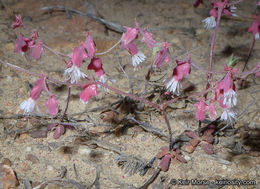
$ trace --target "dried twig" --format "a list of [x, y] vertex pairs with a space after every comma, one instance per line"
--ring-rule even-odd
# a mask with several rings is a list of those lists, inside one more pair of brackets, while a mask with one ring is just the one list
[[159, 174], [161, 170], [160, 168], [156, 168], [153, 174], [142, 186], [138, 187], [138, 189], [145, 189], [156, 179]]
[[42, 7], [41, 10], [53, 11], [58, 10], [62, 11], [69, 12], [80, 15], [81, 16], [86, 16], [92, 18], [94, 20], [99, 22], [103, 24], [109, 29], [116, 32], [121, 33], [126, 32], [126, 28], [119, 24], [112, 22], [106, 20], [95, 15], [87, 13], [84, 13], [76, 9], [66, 7], [61, 5], [56, 5], [58, 6], [54, 6]]
[[125, 71], [121, 63], [122, 63], [122, 58], [120, 57], [119, 56], [117, 52], [116, 54], [118, 61], [118, 63], [120, 67], [120, 68], [128, 80], [130, 92], [133, 94], [133, 85], [128, 75]]
[[134, 122], [144, 129], [145, 131], [150, 132], [153, 134], [157, 135], [161, 137], [163, 138], [161, 139], [167, 140], [168, 136], [168, 135], [164, 133], [159, 129], [156, 128], [152, 126], [148, 123], [147, 122], [143, 122], [136, 120], [133, 116], [129, 116], [127, 119]]

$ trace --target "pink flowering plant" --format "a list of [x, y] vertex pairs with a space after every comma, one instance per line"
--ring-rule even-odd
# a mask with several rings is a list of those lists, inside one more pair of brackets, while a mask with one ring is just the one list
[[[30, 37], [25, 37], [21, 32], [17, 33], [17, 37], [15, 41], [14, 53], [23, 55], [28, 59], [39, 60], [44, 53], [48, 50], [55, 54], [66, 58], [66, 66], [64, 66], [64, 78], [62, 81], [54, 79], [44, 74], [36, 73], [29, 71], [15, 65], [0, 60], [1, 63], [19, 71], [27, 73], [39, 78], [34, 84], [29, 97], [20, 104], [20, 108], [26, 116], [36, 111], [40, 113], [37, 103], [38, 99], [46, 93], [49, 97], [45, 103], [46, 109], [51, 116], [56, 116], [62, 114], [59, 123], [52, 124], [48, 126], [48, 130], [54, 132], [54, 138], [57, 139], [66, 132], [66, 128], [73, 128], [73, 123], [69, 125], [64, 123], [70, 102], [71, 94], [71, 88], [76, 87], [81, 88], [80, 101], [84, 104], [95, 98], [103, 88], [107, 93], [112, 92], [125, 96], [159, 110], [165, 121], [168, 131], [168, 146], [162, 148], [157, 156], [161, 161], [161, 170], [167, 171], [171, 161], [177, 160], [186, 164], [186, 161], [181, 154], [183, 149], [173, 147], [172, 129], [165, 109], [171, 104], [186, 99], [196, 98], [194, 105], [194, 118], [198, 120], [199, 126], [205, 119], [209, 118], [213, 121], [220, 120], [228, 126], [232, 125], [236, 122], [237, 116], [238, 93], [236, 82], [242, 80], [246, 80], [247, 76], [251, 75], [260, 76], [260, 63], [252, 69], [246, 72], [237, 69], [233, 58], [224, 66], [223, 71], [217, 72], [213, 72], [213, 64], [214, 48], [217, 34], [222, 16], [235, 16], [236, 5], [241, 1], [230, 2], [229, 0], [213, 0], [211, 6], [209, 17], [203, 20], [206, 29], [214, 29], [211, 40], [209, 59], [209, 69], [201, 69], [196, 63], [195, 64], [189, 54], [185, 59], [174, 58], [171, 54], [172, 45], [166, 41], [157, 42], [147, 28], [143, 28], [136, 22], [134, 27], [125, 27], [125, 31], [117, 43], [111, 48], [103, 53], [96, 53], [96, 45], [90, 32], [86, 33], [85, 41], [73, 48], [71, 53], [66, 55], [56, 51], [46, 45], [34, 29]], [[161, 69], [174, 65], [173, 69], [168, 69], [170, 77], [164, 81], [164, 95], [168, 96], [168, 100], [158, 104], [143, 97], [116, 88], [108, 84], [109, 76], [104, 69], [102, 60], [100, 56], [110, 52], [116, 45], [120, 45], [121, 49], [128, 52], [131, 60], [131, 66], [137, 72], [139, 67], [143, 73], [147, 71], [146, 75], [144, 74], [146, 81], [150, 80], [151, 76]], [[200, 131], [186, 131], [185, 133], [190, 139], [189, 145], [183, 148], [187, 151], [192, 152], [200, 145], [209, 154], [214, 153], [213, 148], [213, 136], [215, 131], [215, 127], [206, 129], [201, 137]], [[184, 78], [188, 78], [193, 73], [194, 69], [198, 69], [204, 72], [207, 80], [204, 90], [189, 95], [185, 95], [182, 89], [182, 83]], [[68, 86], [68, 94], [64, 111], [59, 108], [58, 95], [53, 93], [48, 86], [49, 82]], [[254, 15], [252, 22], [247, 31], [253, 34], [253, 44], [259, 37], [259, 15]], [[143, 53], [137, 45], [137, 40], [146, 44], [151, 51], [151, 56]], [[21, 16], [16, 16], [16, 20], [12, 26], [15, 30], [25, 27]], [[140, 65], [147, 60], [147, 57], [152, 57], [150, 67], [148, 71], [143, 69]], [[194, 0], [193, 7], [199, 7], [203, 2], [202, 0]], [[95, 72], [95, 77], [89, 77], [86, 73], [86, 69]], [[221, 79], [214, 80], [212, 75], [221, 75]], [[254, 44], [252, 45], [249, 56], [251, 55]]]

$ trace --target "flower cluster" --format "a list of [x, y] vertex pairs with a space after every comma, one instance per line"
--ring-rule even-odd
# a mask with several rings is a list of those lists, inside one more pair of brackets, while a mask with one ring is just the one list
[[166, 83], [166, 87], [171, 93], [176, 95], [180, 95], [181, 83], [180, 83], [181, 81], [184, 77], [189, 75], [191, 71], [191, 61], [190, 56], [187, 61], [182, 61], [178, 60], [176, 61], [177, 65], [174, 69], [173, 72], [172, 77], [167, 80]]
[[[229, 6], [229, 0], [224, 0], [224, 2], [220, 1], [222, 0], [218, 1], [214, 0], [212, 3], [212, 8], [209, 13], [210, 16], [205, 19], [202, 21], [205, 25], [206, 30], [207, 29], [211, 29], [215, 28], [216, 24], [216, 20], [218, 16], [219, 12], [219, 10], [222, 10], [224, 15], [231, 16], [238, 16], [235, 13], [236, 7], [234, 6]], [[199, 3], [200, 5], [200, 2]]]
[[48, 85], [46, 81], [47, 77], [43, 75], [42, 76], [39, 80], [38, 79], [35, 83], [32, 90], [31, 90], [29, 99], [26, 100], [21, 103], [20, 106], [21, 109], [24, 110], [25, 114], [29, 114], [33, 112], [33, 111], [36, 106], [36, 108], [39, 113], [39, 109], [36, 103], [36, 102], [40, 97], [43, 91], [46, 91], [50, 96], [48, 100], [47, 100], [45, 104], [48, 108], [48, 110], [49, 114], [55, 116], [58, 112], [58, 102], [54, 94], [50, 93]]
[[67, 68], [65, 71], [64, 75], [67, 76], [68, 80], [72, 83], [78, 83], [78, 82], [81, 78], [85, 78], [88, 76], [82, 72], [81, 72], [80, 68], [82, 65], [83, 61], [88, 60], [86, 59], [91, 59], [89, 64], [88, 66], [88, 70], [94, 70], [96, 74], [96, 75], [102, 82], [106, 82], [106, 77], [105, 72], [103, 68], [101, 59], [96, 57], [96, 46], [94, 41], [90, 33], [86, 33], [86, 38], [85, 42], [81, 43], [80, 46], [74, 48], [72, 54], [69, 54], [70, 59], [67, 63]]
[[253, 35], [255, 39], [259, 39], [259, 20], [258, 22], [259, 18], [259, 15], [254, 15], [252, 16], [253, 20], [253, 21], [248, 30], [249, 33], [250, 31]]
[[[17, 38], [15, 42], [14, 52], [16, 53], [20, 53], [25, 54], [26, 58], [30, 59], [29, 60], [33, 58], [36, 60], [40, 59], [42, 53], [44, 53], [43, 43], [41, 39], [40, 41], [38, 38], [39, 36], [37, 30], [34, 30], [31, 36], [31, 37], [28, 38], [23, 36], [24, 35], [20, 33]], [[15, 21], [12, 26], [13, 28], [14, 29], [25, 26], [24, 25], [21, 16], [16, 16], [16, 21]]]
[[210, 101], [209, 105], [207, 105], [204, 98], [201, 98], [198, 102], [193, 105], [196, 109], [196, 119], [201, 121], [205, 119], [205, 114], [208, 110], [209, 114], [209, 115], [212, 120], [216, 119], [216, 114], [217, 116], [215, 103], [217, 100], [220, 106], [220, 107], [224, 109], [224, 110], [221, 116], [221, 120], [225, 121], [229, 124], [233, 123], [236, 119], [236, 112], [235, 108], [237, 104], [237, 90], [235, 84], [234, 85], [233, 73], [237, 72], [237, 70], [231, 67], [225, 66], [225, 71], [228, 71], [227, 72], [225, 76], [217, 85], [216, 89], [215, 94], [211, 100]]

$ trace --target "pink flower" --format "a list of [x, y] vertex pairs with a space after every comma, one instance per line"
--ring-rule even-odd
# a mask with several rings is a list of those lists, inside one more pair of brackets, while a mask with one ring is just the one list
[[85, 78], [86, 76], [82, 71], [81, 73], [80, 68], [84, 60], [88, 58], [88, 55], [87, 55], [83, 46], [78, 46], [80, 47], [75, 47], [73, 50], [73, 54], [69, 56], [71, 57], [70, 61], [67, 63], [67, 67], [69, 68], [66, 69], [64, 74], [65, 76], [68, 75], [68, 79], [70, 79], [71, 83], [78, 83], [79, 79], [81, 78]]
[[87, 104], [89, 100], [92, 96], [97, 96], [97, 88], [96, 84], [88, 84], [83, 86], [84, 90], [82, 91], [80, 95], [80, 99], [82, 103]]
[[145, 60], [146, 56], [140, 51], [139, 51], [137, 47], [134, 43], [130, 43], [125, 46], [123, 47], [131, 54], [132, 58], [132, 64], [135, 68], [141, 63]]
[[47, 102], [45, 104], [48, 108], [48, 110], [49, 114], [53, 116], [57, 115], [58, 111], [58, 102], [55, 97], [55, 95], [51, 95]]
[[257, 5], [260, 6], [260, 0], [259, 0]]
[[213, 8], [210, 11], [210, 16], [205, 19], [202, 21], [205, 25], [204, 26], [207, 30], [210, 29], [212, 29], [216, 27], [216, 20], [218, 16], [218, 12], [219, 8], [222, 8], [223, 10], [223, 14], [227, 15], [228, 16], [238, 16], [235, 13], [236, 7], [234, 6], [228, 6], [228, 0], [223, 1], [225, 2], [220, 1], [218, 2], [214, 1], [212, 4]]
[[162, 47], [161, 49], [157, 54], [154, 62], [153, 65], [155, 68], [160, 68], [163, 64], [165, 62], [169, 63], [170, 61], [169, 49], [170, 45], [168, 42], [162, 42]]
[[207, 108], [207, 106], [204, 100], [202, 99], [200, 99], [200, 101], [194, 104], [194, 106], [196, 109], [196, 119], [202, 121], [205, 119], [205, 115]]
[[219, 100], [220, 106], [224, 108], [228, 107], [229, 108], [236, 106], [237, 102], [237, 98], [236, 89], [235, 85], [233, 81], [232, 73], [230, 70], [226, 75], [223, 80], [220, 81], [217, 87], [217, 92]]
[[24, 25], [22, 19], [23, 18], [19, 15], [16, 15], [16, 21], [12, 24], [12, 28], [15, 29], [19, 27], [23, 27]]
[[19, 52], [23, 53], [27, 52], [30, 48], [30, 46], [31, 46], [33, 42], [31, 38], [27, 38], [23, 37], [24, 36], [20, 34], [17, 38], [15, 42], [14, 52], [17, 53], [21, 53]]
[[138, 37], [139, 30], [136, 28], [134, 28], [126, 27], [126, 31], [127, 30], [122, 36], [121, 40], [121, 44], [122, 48], [125, 48], [125, 46], [132, 42], [132, 41]]
[[147, 44], [150, 48], [154, 48], [156, 44], [156, 42], [153, 38], [153, 34], [147, 31], [147, 29], [144, 29], [143, 32], [143, 37], [141, 41]]
[[196, 8], [197, 7], [204, 2], [202, 1], [204, 0], [194, 0], [193, 2], [193, 6]]
[[86, 39], [84, 43], [83, 42], [83, 47], [87, 49], [88, 56], [91, 58], [93, 58], [95, 55], [96, 51], [95, 47], [96, 48], [95, 42], [94, 41], [91, 35], [91, 33], [87, 32], [86, 35]]
[[24, 110], [25, 113], [28, 114], [32, 112], [33, 112], [35, 105], [37, 109], [39, 113], [39, 111], [38, 107], [36, 103], [36, 100], [38, 100], [43, 90], [48, 90], [48, 86], [45, 80], [47, 79], [45, 78], [47, 77], [43, 76], [38, 80], [36, 81], [32, 90], [30, 94], [30, 98], [24, 101], [20, 104], [20, 109]]
[[251, 25], [248, 30], [248, 32], [252, 32], [252, 33], [255, 38], [255, 39], [259, 39], [259, 25], [258, 16], [254, 15], [253, 17], [253, 21]]
[[178, 60], [176, 61], [177, 65], [174, 69], [173, 72], [173, 76], [166, 81], [167, 83], [166, 88], [172, 93], [178, 95], [180, 94], [180, 91], [181, 87], [182, 87], [180, 82], [184, 77], [189, 75], [191, 71], [191, 61], [190, 56], [187, 61], [180, 61]]
[[43, 42], [41, 40], [36, 44], [31, 46], [31, 54], [33, 58], [37, 60], [40, 59], [42, 53], [44, 53]]

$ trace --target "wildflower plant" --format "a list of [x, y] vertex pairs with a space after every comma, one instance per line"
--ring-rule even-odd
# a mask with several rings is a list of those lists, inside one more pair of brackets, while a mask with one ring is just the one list
[[[232, 16], [236, 16], [234, 12], [236, 6], [240, 1], [231, 2], [228, 0], [213, 0], [211, 4], [212, 8], [209, 13], [209, 17], [203, 20], [206, 29], [214, 29], [210, 46], [209, 69], [199, 69], [205, 72], [206, 84], [205, 89], [199, 92], [188, 95], [182, 94], [182, 79], [193, 73], [193, 69], [201, 68], [194, 63], [189, 54], [185, 60], [175, 59], [170, 53], [171, 44], [166, 41], [157, 41], [153, 38], [153, 34], [149, 32], [147, 28], [143, 28], [136, 22], [134, 27], [125, 27], [126, 31], [122, 35], [118, 42], [110, 49], [104, 53], [97, 53], [95, 43], [90, 32], [86, 33], [85, 41], [73, 48], [71, 53], [67, 55], [56, 51], [47, 46], [34, 29], [30, 37], [26, 37], [19, 32], [15, 41], [14, 52], [36, 60], [40, 59], [42, 54], [49, 50], [57, 55], [65, 57], [67, 60], [64, 70], [64, 80], [60, 81], [52, 78], [44, 74], [34, 73], [9, 63], [0, 60], [0, 62], [14, 69], [30, 74], [39, 78], [34, 84], [29, 97], [20, 104], [20, 108], [27, 114], [31, 114], [35, 109], [38, 111], [37, 101], [41, 96], [43, 92], [49, 94], [49, 99], [45, 102], [48, 112], [51, 116], [56, 116], [59, 112], [59, 104], [57, 100], [57, 94], [52, 93], [48, 86], [48, 82], [52, 82], [68, 86], [68, 94], [65, 109], [59, 123], [50, 125], [47, 130], [54, 131], [54, 138], [58, 138], [65, 133], [67, 126], [63, 124], [70, 102], [70, 92], [72, 87], [81, 87], [80, 100], [83, 104], [87, 104], [92, 98], [98, 95], [100, 88], [119, 94], [153, 107], [160, 111], [165, 121], [168, 131], [168, 146], [162, 148], [157, 157], [161, 162], [161, 170], [167, 171], [171, 161], [176, 160], [186, 163], [186, 161], [181, 154], [181, 149], [177, 149], [173, 148], [172, 129], [165, 109], [171, 104], [184, 99], [197, 98], [197, 102], [194, 105], [194, 118], [200, 122], [206, 119], [208, 114], [212, 121], [217, 120], [217, 105], [221, 111], [220, 119], [228, 124], [234, 124], [237, 118], [237, 112], [236, 107], [238, 103], [237, 96], [239, 96], [235, 82], [241, 78], [245, 78], [251, 74], [260, 75], [260, 64], [246, 72], [241, 72], [235, 67], [233, 59], [224, 66], [224, 71], [220, 72], [213, 72], [213, 66], [214, 46], [222, 15]], [[171, 94], [170, 99], [162, 104], [158, 104], [138, 95], [132, 94], [108, 85], [108, 77], [104, 69], [102, 60], [99, 56], [107, 53], [119, 43], [123, 50], [128, 51], [131, 59], [133, 68], [139, 67], [142, 62], [146, 61], [149, 56], [140, 51], [135, 42], [139, 40], [147, 45], [151, 50], [152, 57], [150, 70], [156, 73], [165, 63], [169, 64], [175, 62], [173, 70], [169, 69], [171, 77], [166, 80], [164, 84], [164, 90]], [[193, 131], [185, 133], [192, 139], [187, 147], [192, 153], [199, 144], [209, 154], [213, 153], [212, 141], [214, 130], [211, 129], [204, 132], [202, 137]], [[259, 38], [259, 27], [258, 16], [253, 16], [253, 22], [248, 30], [254, 35], [254, 40]], [[13, 29], [25, 27], [21, 16], [16, 16], [16, 21], [12, 24]], [[83, 64], [87, 64], [87, 70], [94, 71], [96, 77], [90, 78], [82, 66]], [[221, 74], [223, 79], [217, 80], [213, 80], [212, 76], [216, 74]], [[204, 2], [201, 0], [194, 0], [193, 6], [197, 7]]]

